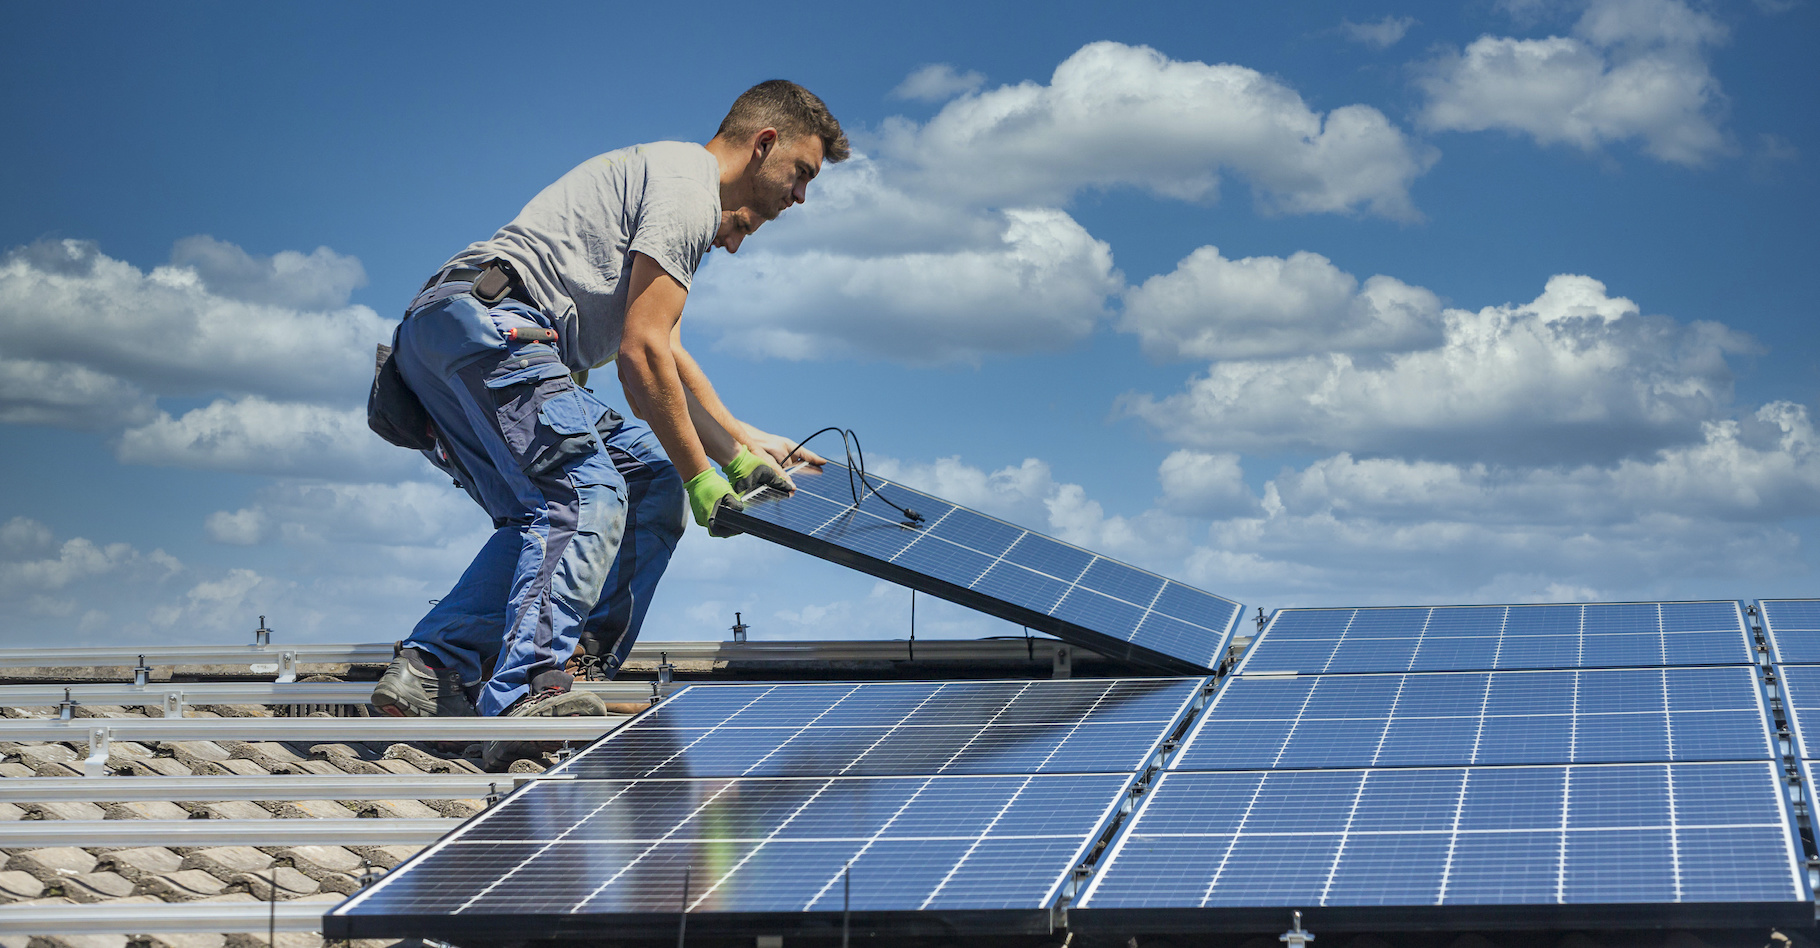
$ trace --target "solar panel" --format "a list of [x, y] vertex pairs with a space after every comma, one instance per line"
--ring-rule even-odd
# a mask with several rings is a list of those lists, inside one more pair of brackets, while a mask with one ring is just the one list
[[744, 512], [719, 515], [743, 531], [1073, 642], [1107, 656], [1191, 674], [1216, 669], [1226, 640], [1243, 611], [1239, 604], [868, 474], [892, 501], [916, 511], [925, 519], [917, 525], [861, 485], [858, 505], [847, 467], [832, 462], [820, 473], [807, 470], [792, 473], [798, 492], [787, 498], [766, 489], [750, 499]]
[[1372, 767], [1770, 759], [1775, 755], [1761, 689], [1752, 666], [1713, 666], [1688, 668], [1303, 676], [1240, 676], [1226, 682], [1170, 766], [1186, 770], [1218, 769]]
[[1820, 666], [1780, 665], [1773, 669], [1779, 681], [1785, 710], [1792, 727], [1795, 755], [1806, 760], [1820, 759]]
[[[1289, 906], [1308, 910], [1312, 922], [1371, 921], [1393, 928], [1515, 921], [1519, 927], [1584, 922], [1620, 928], [1626, 918], [1642, 924], [1812, 924], [1811, 900], [1777, 765], [1766, 762], [1167, 773], [1145, 797], [1128, 830], [1120, 836], [1069, 916], [1071, 928], [1217, 929], [1279, 920]], [[1443, 915], [1423, 915], [1416, 907], [1460, 907]]]
[[837, 932], [849, 877], [854, 926], [900, 932], [1048, 932], [1050, 906], [1084, 855], [1106, 835], [1130, 788], [1201, 692], [1203, 679], [722, 684], [686, 688], [483, 814], [325, 916], [325, 933], [335, 937], [554, 938], [636, 930], [674, 931], [682, 919], [685, 868], [689, 875], [687, 924], [689, 933]]
[[1750, 664], [1753, 660], [1752, 644], [1737, 602], [1720, 601], [1565, 605], [1451, 606], [1386, 608], [1280, 609], [1252, 646], [1237, 670], [1244, 672], [1348, 673]]
[[1759, 609], [1771, 648], [1774, 661], [1793, 663], [1820, 663], [1820, 600], [1812, 599], [1794, 600], [1759, 600]]

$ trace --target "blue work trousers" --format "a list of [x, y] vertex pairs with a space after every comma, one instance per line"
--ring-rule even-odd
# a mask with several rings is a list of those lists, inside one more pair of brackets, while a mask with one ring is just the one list
[[683, 528], [683, 484], [646, 425], [620, 417], [572, 379], [552, 345], [506, 339], [512, 328], [549, 328], [549, 320], [535, 309], [510, 299], [490, 307], [473, 298], [464, 282], [431, 287], [414, 300], [396, 338], [396, 360], [403, 379], [433, 418], [444, 455], [424, 453], [459, 482], [493, 519], [495, 532], [453, 588], [417, 625], [404, 644], [426, 651], [472, 686], [481, 681], [485, 662], [494, 661], [492, 676], [479, 688], [475, 703], [482, 715], [497, 715], [530, 689], [567, 684], [566, 666], [584, 629], [607, 647], [603, 661], [610, 675], [625, 660]]

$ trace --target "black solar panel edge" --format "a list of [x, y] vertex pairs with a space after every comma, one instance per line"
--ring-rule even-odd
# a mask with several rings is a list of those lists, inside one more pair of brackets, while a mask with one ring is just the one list
[[1039, 613], [800, 533], [739, 512], [723, 512], [717, 516], [722, 522], [758, 537], [963, 606], [988, 615], [1037, 630], [1091, 650], [1112, 660], [1123, 661], [1177, 674], [1204, 675], [1214, 670], [1243, 608], [1236, 609], [1228, 627], [1220, 633], [1219, 647], [1213, 651], [1213, 664], [1201, 666]]

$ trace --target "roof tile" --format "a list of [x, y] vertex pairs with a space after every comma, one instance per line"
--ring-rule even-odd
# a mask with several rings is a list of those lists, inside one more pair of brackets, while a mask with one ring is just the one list
[[179, 902], [194, 901], [221, 894], [229, 888], [226, 883], [202, 869], [185, 869], [174, 872], [145, 876], [138, 882], [138, 891], [155, 896], [166, 901]]
[[182, 858], [170, 849], [162, 847], [142, 847], [109, 851], [99, 857], [99, 867], [119, 874], [137, 883], [141, 883], [148, 876], [179, 871], [182, 867]]
[[132, 895], [135, 889], [135, 884], [119, 874], [104, 871], [66, 876], [59, 880], [63, 894], [77, 903], [90, 903], [121, 898]]
[[90, 872], [96, 868], [97, 859], [79, 847], [54, 847], [14, 851], [5, 864], [7, 869], [25, 871], [47, 885], [54, 883], [62, 876]]
[[10, 902], [25, 899], [35, 899], [43, 895], [44, 883], [29, 873], [14, 869], [0, 871], [0, 901]]
[[194, 850], [182, 859], [181, 869], [201, 869], [225, 881], [232, 881], [241, 874], [267, 870], [273, 863], [273, 858], [260, 850], [250, 846], [221, 846]]
[[174, 803], [167, 801], [133, 801], [110, 805], [106, 809], [105, 818], [117, 820], [172, 819], [186, 819], [190, 816], [189, 812]]
[[281, 901], [320, 893], [321, 885], [318, 881], [291, 867], [277, 866], [260, 872], [245, 872], [235, 875], [231, 880], [235, 885], [245, 887], [254, 897], [263, 901], [274, 899], [272, 887], [276, 886], [276, 899]]

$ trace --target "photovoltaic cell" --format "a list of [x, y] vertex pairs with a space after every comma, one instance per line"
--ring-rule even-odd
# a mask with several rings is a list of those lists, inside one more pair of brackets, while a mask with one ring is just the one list
[[674, 780], [538, 782], [490, 819], [477, 819], [420, 859], [337, 910], [343, 915], [433, 918], [446, 930], [474, 932], [498, 925], [536, 927], [540, 918], [590, 920], [675, 914], [683, 902], [683, 868], [690, 868], [689, 911], [692, 915], [841, 912], [845, 868], [850, 865], [853, 912], [1038, 909], [1050, 900], [1132, 779], [1130, 774], [1065, 775], [769, 778]]
[[1131, 785], [1205, 685], [1204, 679], [728, 684], [684, 689], [481, 815], [325, 917], [325, 931], [336, 938], [399, 935], [461, 938], [596, 937], [602, 929], [678, 925], [688, 870], [688, 931], [827, 930], [826, 912], [839, 919], [851, 867], [851, 910], [864, 926], [914, 929], [920, 918], [945, 931], [1048, 931], [1048, 907], [1083, 855], [1105, 832]]
[[1820, 600], [1812, 599], [1786, 600], [1760, 600], [1759, 605], [1765, 631], [1772, 647], [1774, 661], [1790, 663], [1820, 663]]
[[1785, 709], [1792, 725], [1796, 756], [1808, 760], [1820, 759], [1820, 666], [1779, 665], [1774, 668], [1782, 691]]
[[1736, 903], [1800, 902], [1809, 898], [1775, 763], [1765, 762], [1298, 771], [1168, 772], [1150, 792], [1070, 915], [1071, 923], [1092, 924], [1095, 910], [1226, 910], [1279, 907]]
[[1177, 770], [1243, 770], [1265, 768], [1331, 768], [1771, 759], [1775, 754], [1759, 684], [1752, 666], [1713, 666], [1687, 668], [1302, 676], [1241, 676], [1227, 681], [1169, 766]]
[[1251, 647], [1238, 670], [1244, 672], [1350, 673], [1751, 664], [1754, 658], [1740, 608], [1733, 601], [1567, 605], [1458, 606], [1342, 609], [1288, 609], [1279, 611]]
[[1160, 734], [1178, 720], [1202, 684], [1200, 679], [1043, 680], [1039, 681], [874, 682], [829, 684], [721, 685], [686, 689], [576, 756], [558, 770], [583, 778], [725, 777], [764, 776], [1131, 772], [1142, 766]]
[[821, 473], [805, 470], [792, 473], [798, 491], [787, 498], [767, 490], [749, 499], [745, 512], [721, 515], [730, 524], [746, 532], [1067, 640], [1109, 656], [1192, 673], [1216, 669], [1226, 640], [1243, 611], [1238, 604], [883, 479], [867, 475], [890, 499], [921, 514], [922, 524], [909, 524], [903, 514], [860, 485], [861, 502], [854, 504], [855, 484], [846, 467], [830, 462]]

